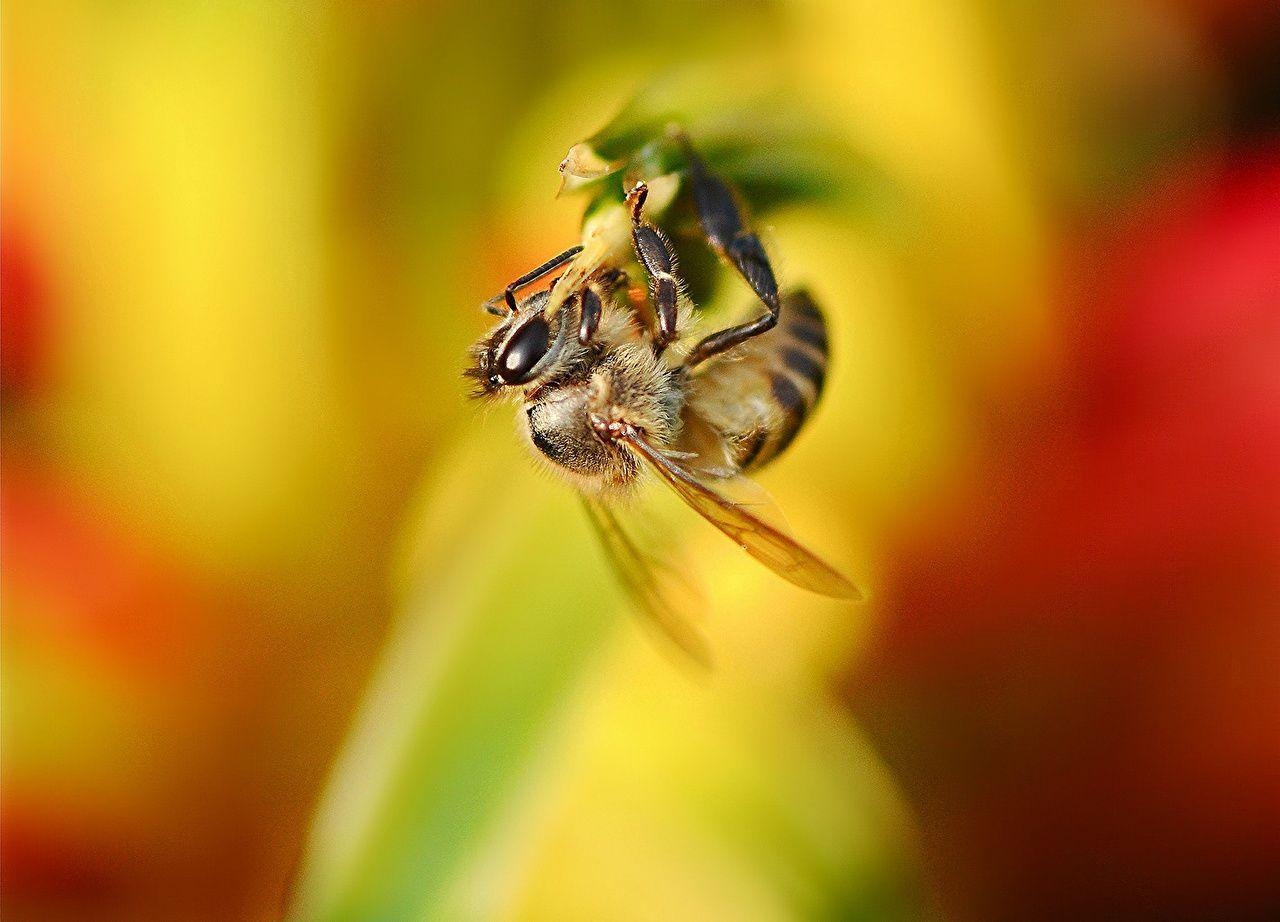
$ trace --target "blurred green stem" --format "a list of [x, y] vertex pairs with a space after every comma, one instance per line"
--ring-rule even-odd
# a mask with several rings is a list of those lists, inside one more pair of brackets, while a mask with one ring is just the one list
[[412, 558], [418, 573], [317, 814], [301, 870], [292, 919], [327, 920], [430, 918], [440, 913], [521, 783], [530, 764], [584, 670], [616, 621], [581, 580], [582, 561], [556, 550], [583, 544], [563, 539], [576, 528], [577, 505], [540, 486], [525, 465], [503, 474], [501, 492], [479, 473], [504, 456], [479, 432], [434, 468], [440, 472], [426, 490]]

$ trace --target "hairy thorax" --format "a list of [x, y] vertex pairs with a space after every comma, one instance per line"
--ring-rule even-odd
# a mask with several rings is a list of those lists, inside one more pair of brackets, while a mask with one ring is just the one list
[[611, 352], [569, 380], [540, 386], [525, 405], [523, 417], [530, 443], [557, 473], [568, 478], [580, 488], [592, 493], [618, 491], [632, 484], [639, 475], [639, 461], [627, 447], [604, 440], [597, 433], [597, 423], [627, 422], [659, 445], [669, 445], [678, 431], [684, 390], [679, 376], [652, 355], [648, 348], [625, 346]]

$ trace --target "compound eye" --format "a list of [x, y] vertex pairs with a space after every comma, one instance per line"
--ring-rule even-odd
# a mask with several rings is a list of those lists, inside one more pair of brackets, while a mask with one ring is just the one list
[[496, 363], [497, 376], [506, 384], [511, 385], [524, 383], [540, 360], [545, 356], [550, 346], [550, 328], [545, 318], [539, 315], [527, 322], [506, 345], [499, 355]]

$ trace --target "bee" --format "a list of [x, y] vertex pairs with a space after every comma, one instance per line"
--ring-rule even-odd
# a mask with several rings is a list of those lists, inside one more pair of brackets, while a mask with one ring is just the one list
[[[502, 319], [472, 347], [469, 375], [480, 398], [512, 397], [518, 406], [518, 425], [537, 457], [576, 487], [622, 584], [668, 636], [697, 660], [707, 661], [706, 641], [682, 619], [659, 572], [621, 526], [617, 502], [631, 493], [648, 469], [686, 503], [773, 572], [801, 588], [833, 597], [860, 598], [860, 592], [846, 577], [801, 544], [767, 513], [767, 503], [731, 499], [746, 486], [745, 478], [782, 455], [812, 415], [822, 393], [829, 354], [827, 329], [821, 309], [804, 289], [781, 293], [763, 243], [745, 224], [738, 197], [725, 180], [711, 172], [683, 133], [676, 133], [684, 168], [648, 181], [631, 181], [624, 197], [597, 210], [585, 221], [582, 241], [516, 279], [484, 306]], [[646, 207], [652, 192], [667, 202], [687, 190], [709, 246], [753, 291], [756, 318], [694, 338], [693, 313], [670, 240], [650, 219]]]

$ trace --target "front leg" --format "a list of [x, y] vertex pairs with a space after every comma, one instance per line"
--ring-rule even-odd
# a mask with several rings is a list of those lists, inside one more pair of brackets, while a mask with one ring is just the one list
[[593, 340], [602, 316], [604, 303], [613, 296], [618, 287], [626, 283], [627, 277], [625, 272], [617, 268], [608, 270], [591, 279], [585, 284], [580, 300], [581, 304], [578, 337], [579, 344], [586, 346]]
[[580, 244], [566, 250], [509, 283], [502, 294], [487, 301], [484, 306], [485, 310], [496, 315], [502, 315], [500, 305], [505, 302], [508, 313], [516, 313], [517, 309], [516, 293], [525, 286], [543, 277], [568, 261], [584, 249]]
[[634, 248], [638, 258], [649, 276], [649, 288], [657, 323], [657, 332], [654, 338], [654, 350], [659, 353], [677, 337], [679, 282], [676, 276], [676, 259], [671, 245], [658, 229], [643, 220], [643, 206], [648, 194], [648, 186], [639, 181], [626, 197], [632, 214]]

